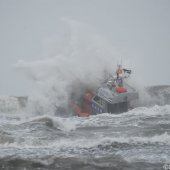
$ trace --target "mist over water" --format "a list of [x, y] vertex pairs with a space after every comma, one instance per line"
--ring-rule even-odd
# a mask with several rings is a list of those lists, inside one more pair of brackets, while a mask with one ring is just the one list
[[113, 74], [117, 65], [117, 62], [120, 61], [122, 56], [103, 38], [97, 35], [94, 30], [85, 24], [63, 18], [64, 25], [62, 34], [53, 45], [52, 53], [40, 60], [32, 61], [19, 61], [14, 67], [21, 72], [35, 84], [35, 88], [28, 97], [28, 102], [26, 107], [22, 107], [17, 98], [13, 97], [0, 97], [0, 169], [15, 169], [52, 170], [56, 169], [63, 170], [98, 170], [102, 169], [113, 170], [113, 169], [120, 170], [149, 170], [153, 169], [158, 170], [162, 169], [164, 163], [169, 163], [170, 157], [170, 105], [164, 102], [170, 93], [169, 87], [152, 90], [152, 95], [146, 90], [144, 90], [143, 85], [138, 85], [135, 73], [135, 62], [132, 66], [127, 58], [123, 58], [123, 66], [127, 67], [132, 70], [132, 76], [129, 81], [139, 92], [139, 102], [137, 107], [125, 113], [116, 115], [105, 113], [91, 116], [86, 118], [76, 117], [69, 113], [63, 116], [64, 112], [56, 113], [56, 108], [60, 106], [67, 106], [69, 97], [72, 91], [76, 89], [81, 92], [81, 85], [90, 88], [96, 87], [105, 79], [107, 74]]
[[100, 36], [89, 26], [82, 23], [77, 22], [73, 20], [61, 19], [64, 24], [62, 33], [63, 37], [58, 36], [55, 42], [51, 40], [52, 42], [51, 46], [57, 49], [50, 49], [50, 51], [53, 51], [53, 56], [49, 55], [40, 60], [28, 62], [29, 61], [20, 61], [14, 66], [23, 73], [35, 83], [36, 87], [29, 99], [36, 102], [36, 106], [43, 107], [44, 111], [42, 112], [52, 112], [59, 105], [64, 105], [68, 102], [68, 98], [75, 85], [79, 84], [83, 84], [88, 87], [98, 86], [101, 82], [107, 78], [106, 76], [109, 72], [109, 74], [113, 74], [116, 68], [118, 62], [122, 62], [126, 65], [126, 58], [123, 62], [122, 58], [106, 40]]

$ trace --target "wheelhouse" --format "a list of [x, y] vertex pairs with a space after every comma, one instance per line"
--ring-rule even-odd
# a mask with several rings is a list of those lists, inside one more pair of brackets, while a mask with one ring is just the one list
[[129, 105], [128, 101], [125, 101], [117, 103], [112, 103], [96, 95], [92, 100], [92, 110], [93, 114], [104, 113], [118, 113], [127, 112], [128, 110]]

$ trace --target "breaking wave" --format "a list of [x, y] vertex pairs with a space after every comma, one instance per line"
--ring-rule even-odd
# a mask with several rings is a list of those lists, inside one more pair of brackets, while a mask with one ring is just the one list
[[[93, 88], [98, 86], [108, 75], [113, 73], [117, 64], [118, 59], [120, 60], [121, 54], [116, 51], [105, 39], [97, 34], [90, 26], [70, 20], [64, 18], [62, 21], [66, 25], [63, 29], [63, 34], [66, 36], [58, 37], [58, 41], [54, 44], [51, 45], [54, 46], [55, 54], [45, 57], [41, 60], [34, 61], [30, 62], [26, 61], [18, 61], [15, 68], [21, 72], [29, 78], [34, 82], [36, 86], [32, 93], [29, 96], [29, 106], [30, 112], [34, 112], [40, 114], [49, 114], [54, 115], [60, 106], [67, 107], [69, 96], [75, 89], [81, 93], [83, 86], [86, 88]], [[123, 64], [128, 67], [128, 58]]]
[[74, 116], [70, 117], [62, 117], [45, 114], [41, 116], [34, 114], [28, 114], [27, 112], [9, 113], [0, 113], [1, 118], [0, 125], [0, 168], [13, 169], [30, 169], [37, 170], [38, 168], [45, 169], [78, 169], [93, 169], [98, 170], [103, 168], [109, 170], [114, 168], [117, 169], [126, 169], [127, 165], [131, 169], [160, 169], [164, 163], [168, 162], [170, 158], [170, 124], [169, 126], [170, 118], [170, 105], [160, 106], [156, 105], [151, 107], [139, 107], [129, 111], [129, 112], [116, 115], [105, 113], [84, 118]]
[[[25, 169], [42, 170], [48, 169], [52, 170], [57, 169], [66, 169], [85, 170], [90, 169], [95, 170], [106, 169], [110, 170], [115, 169], [122, 169], [129, 170], [143, 169], [148, 170], [153, 169], [157, 170], [162, 168], [163, 164], [170, 160], [170, 111], [169, 98], [170, 90], [166, 87], [152, 87], [148, 89], [138, 86], [133, 78], [128, 82], [139, 89], [140, 101], [135, 108], [125, 113], [115, 115], [107, 113], [99, 114], [84, 118], [74, 116], [68, 111], [65, 113], [61, 108], [67, 108], [68, 100], [74, 89], [80, 93], [84, 88], [93, 88], [97, 86], [106, 78], [108, 74], [113, 72], [117, 63], [117, 58], [121, 55], [114, 52], [116, 51], [102, 38], [98, 36], [84, 24], [64, 19], [66, 26], [63, 30], [65, 35], [61, 46], [60, 41], [55, 44], [57, 48], [55, 55], [49, 56], [44, 59], [30, 62], [24, 61], [19, 61], [14, 67], [22, 72], [35, 83], [36, 87], [28, 97], [0, 97], [0, 169]], [[124, 66], [128, 66], [128, 60], [125, 60]]]

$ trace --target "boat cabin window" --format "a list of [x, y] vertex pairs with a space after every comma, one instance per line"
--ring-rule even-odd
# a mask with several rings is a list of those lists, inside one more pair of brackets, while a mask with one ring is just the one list
[[105, 106], [105, 101], [99, 97], [97, 96], [95, 96], [94, 99], [95, 102], [96, 100], [96, 104], [97, 103], [103, 107]]

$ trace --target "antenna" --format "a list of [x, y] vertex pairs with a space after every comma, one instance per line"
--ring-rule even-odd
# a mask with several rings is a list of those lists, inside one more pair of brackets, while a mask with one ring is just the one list
[[121, 65], [122, 67], [123, 62], [122, 57], [118, 59], [117, 62], [117, 66]]

